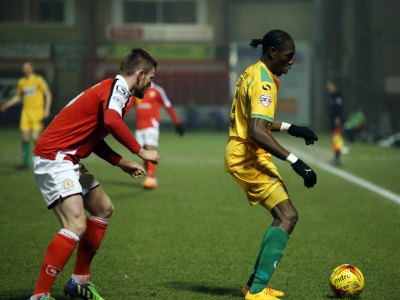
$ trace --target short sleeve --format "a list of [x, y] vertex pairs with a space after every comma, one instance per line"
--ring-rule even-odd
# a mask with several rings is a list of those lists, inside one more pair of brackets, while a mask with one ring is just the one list
[[112, 90], [107, 103], [107, 107], [105, 108], [117, 110], [116, 111], [120, 114], [121, 117], [123, 115], [123, 111], [125, 108], [129, 100], [129, 93], [127, 89], [119, 82], [117, 81]]
[[41, 90], [43, 92], [47, 90], [48, 90], [48, 86], [46, 82], [43, 78], [44, 77], [39, 77], [38, 80], [38, 84], [39, 90]]
[[266, 82], [261, 82], [253, 85], [249, 91], [250, 97], [251, 109], [250, 113], [252, 118], [260, 118], [268, 121], [273, 122], [275, 114], [276, 104], [276, 93], [275, 88], [272, 83]]

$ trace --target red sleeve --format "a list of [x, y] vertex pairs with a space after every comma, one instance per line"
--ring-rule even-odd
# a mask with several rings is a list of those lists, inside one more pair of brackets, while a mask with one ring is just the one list
[[139, 143], [136, 140], [131, 133], [129, 129], [117, 111], [113, 109], [106, 109], [104, 112], [104, 122], [105, 126], [108, 130], [113, 136], [115, 138], [123, 145], [129, 149], [132, 153], [136, 154], [140, 151], [141, 147]]
[[96, 155], [105, 160], [111, 164], [115, 166], [119, 163], [122, 157], [117, 153], [111, 149], [107, 143], [103, 140], [101, 140], [96, 146], [96, 147], [93, 151]]
[[166, 107], [166, 109], [172, 120], [174, 124], [174, 125], [178, 125], [180, 122], [178, 117], [177, 116], [175, 111], [172, 106], [168, 106], [170, 107]]

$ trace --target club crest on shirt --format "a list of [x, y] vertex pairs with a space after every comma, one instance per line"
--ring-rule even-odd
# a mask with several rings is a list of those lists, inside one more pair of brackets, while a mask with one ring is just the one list
[[271, 96], [267, 94], [262, 94], [264, 95], [261, 95], [259, 99], [260, 99], [261, 104], [265, 107], [268, 107], [272, 101], [272, 100]]
[[113, 101], [117, 104], [117, 106], [121, 107], [121, 109], [124, 105], [125, 101], [124, 97], [122, 97], [118, 95], [114, 95], [111, 99]]
[[63, 184], [64, 188], [69, 189], [73, 188], [74, 187], [74, 183], [73, 180], [69, 179], [65, 179], [63, 182]]

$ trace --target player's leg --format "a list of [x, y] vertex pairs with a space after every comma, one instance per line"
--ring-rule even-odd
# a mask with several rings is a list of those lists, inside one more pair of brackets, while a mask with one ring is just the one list
[[39, 295], [45, 293], [50, 294], [52, 285], [58, 274], [63, 269], [74, 250], [79, 238], [84, 232], [86, 228], [85, 217], [82, 196], [80, 195], [74, 195], [67, 198], [58, 200], [53, 208], [53, 210], [60, 222], [62, 228], [56, 235], [50, 243], [46, 251], [37, 283], [33, 295]]
[[75, 281], [75, 282], [84, 284], [90, 282], [90, 265], [101, 244], [107, 228], [108, 223], [113, 211], [113, 207], [112, 202], [100, 186], [97, 186], [90, 191], [85, 197], [84, 204], [86, 209], [90, 214], [86, 222], [87, 226], [87, 230], [80, 240], [78, 247], [77, 258], [72, 277]]
[[106, 231], [109, 220], [113, 212], [113, 205], [111, 201], [92, 174], [86, 170], [82, 165], [80, 171], [80, 182], [82, 186], [84, 195], [84, 207], [91, 214], [86, 220], [86, 230], [79, 241], [76, 261], [73, 273], [70, 279], [64, 288], [64, 292], [69, 295], [75, 297], [79, 297], [83, 299], [94, 299], [99, 300], [103, 299], [90, 281], [90, 265], [100, 246]]
[[[268, 197], [266, 201], [259, 203], [270, 211], [274, 218], [274, 221], [264, 234], [258, 256], [255, 265], [254, 270], [247, 284], [250, 288], [250, 294], [256, 294], [264, 290], [268, 284], [277, 265], [282, 257], [284, 249], [291, 233], [297, 221], [297, 212], [291, 203], [283, 185], [279, 185]], [[276, 297], [283, 296], [283, 292], [272, 290], [271, 288], [267, 287], [269, 293]]]
[[22, 133], [22, 142], [21, 146], [22, 152], [22, 164], [17, 168], [21, 169], [25, 169], [29, 168], [30, 152], [30, 131], [28, 130], [23, 130]]
[[[144, 161], [144, 166], [146, 170], [147, 175], [145, 179], [142, 184], [143, 187], [149, 189], [153, 188], [153, 189], [157, 187], [157, 181], [148, 175], [150, 174], [154, 175], [155, 170], [150, 162]], [[148, 128], [144, 129], [140, 129], [135, 131], [135, 137], [137, 141], [143, 148], [148, 149], [149, 149], [149, 137]]]
[[26, 169], [29, 167], [30, 154], [30, 134], [31, 126], [29, 120], [28, 113], [24, 110], [23, 109], [21, 113], [20, 126], [20, 130], [22, 134], [22, 142], [21, 146], [22, 154], [22, 163], [21, 165], [16, 168], [21, 170]]
[[[143, 187], [149, 189], [154, 189], [158, 187], [158, 181], [156, 177], [156, 172], [157, 164], [152, 163], [152, 162], [147, 161], [146, 160], [145, 165], [147, 176], [143, 183]], [[157, 150], [158, 145], [159, 133], [159, 129], [157, 128], [148, 128], [144, 130], [144, 145], [143, 147], [147, 150]]]
[[42, 266], [32, 299], [40, 299], [41, 294], [50, 294], [51, 287], [57, 275], [64, 267], [73, 252], [75, 247], [86, 228], [86, 219], [83, 202], [82, 193], [82, 187], [79, 181], [79, 165], [75, 165], [71, 162], [63, 159], [64, 155], [57, 155], [56, 160], [50, 160], [34, 155], [33, 158], [33, 168], [36, 182], [42, 194], [46, 206], [54, 212], [60, 222], [62, 228], [51, 241], [46, 251]]
[[29, 115], [30, 122], [31, 126], [31, 135], [32, 141], [36, 144], [39, 138], [44, 126], [43, 125], [43, 110], [42, 112], [41, 110], [36, 112], [32, 111]]
[[[275, 206], [289, 198], [282, 182], [280, 176], [272, 162], [267, 160], [261, 162], [259, 167], [248, 166], [242, 169], [236, 171], [231, 174], [244, 190], [251, 205], [261, 204], [270, 210]], [[255, 276], [265, 278], [263, 270], [259, 270], [260, 261], [264, 255], [265, 244], [269, 241], [270, 234], [275, 231], [269, 228], [263, 237], [259, 253], [255, 263], [253, 271], [246, 285], [244, 286], [242, 291], [246, 299], [279, 299], [275, 297], [283, 296], [283, 292], [277, 291], [267, 286], [269, 280], [263, 280], [263, 283], [255, 287], [250, 293], [249, 290], [253, 285]]]

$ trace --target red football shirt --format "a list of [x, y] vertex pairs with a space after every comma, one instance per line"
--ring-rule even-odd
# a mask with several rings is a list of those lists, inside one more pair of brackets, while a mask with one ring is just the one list
[[138, 130], [148, 128], [159, 128], [160, 118], [160, 108], [164, 107], [170, 116], [172, 120], [175, 125], [179, 124], [179, 119], [176, 114], [169, 99], [168, 98], [163, 88], [153, 83], [151, 88], [149, 88], [145, 94], [143, 99], [136, 99], [136, 129]]
[[34, 153], [45, 158], [53, 160], [59, 152], [66, 155], [65, 158], [76, 162], [94, 152], [111, 163], [116, 164], [121, 157], [110, 149], [103, 139], [109, 132], [125, 146], [134, 153], [138, 153], [141, 148], [122, 119], [128, 110], [131, 108], [133, 101], [126, 82], [122, 76], [118, 75], [114, 78], [110, 78], [102, 81], [90, 88], [86, 90], [68, 103], [59, 113], [42, 134], [35, 147]]

